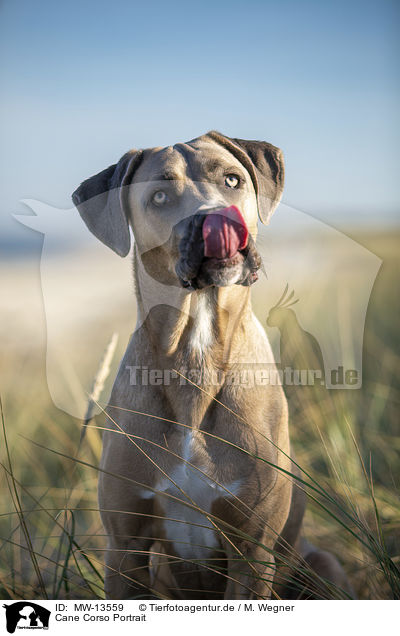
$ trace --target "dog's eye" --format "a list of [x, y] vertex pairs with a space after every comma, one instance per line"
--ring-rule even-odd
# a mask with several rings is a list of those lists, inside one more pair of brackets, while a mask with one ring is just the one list
[[167, 194], [163, 191], [162, 190], [155, 192], [152, 197], [152, 200], [154, 204], [159, 206], [163, 205], [167, 202], [168, 198]]
[[225, 177], [225, 185], [230, 188], [237, 188], [239, 184], [240, 180], [237, 176], [233, 174], [230, 174]]

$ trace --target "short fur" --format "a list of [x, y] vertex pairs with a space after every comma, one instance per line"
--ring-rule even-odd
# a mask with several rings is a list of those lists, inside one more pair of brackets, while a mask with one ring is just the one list
[[[257, 256], [250, 268], [245, 261], [219, 270], [218, 284], [205, 284], [203, 280], [216, 281], [216, 272], [206, 264], [207, 276], [194, 276], [199, 266], [194, 263], [198, 241], [186, 249], [198, 215], [235, 204], [241, 211], [255, 246], [258, 216], [267, 223], [282, 195], [284, 167], [282, 152], [269, 143], [228, 138], [213, 131], [187, 143], [126, 153], [119, 163], [84, 182], [72, 196], [82, 217], [96, 236], [119, 254], [126, 255], [130, 244], [128, 224], [135, 235], [134, 268], [139, 319], [118, 372], [107, 411], [109, 431], [104, 433], [99, 489], [101, 515], [108, 537], [105, 590], [108, 598], [121, 599], [158, 593], [178, 598], [270, 598], [275, 572], [274, 549], [298, 548], [305, 498], [286, 473], [291, 471], [287, 405], [281, 386], [237, 384], [229, 380], [235, 372], [275, 366], [270, 346], [251, 309], [249, 285], [256, 279]], [[167, 374], [170, 381], [149, 385], [139, 374], [133, 385], [130, 371], [135, 366]], [[172, 204], [161, 210], [152, 205], [152, 192], [165, 189]], [[240, 175], [241, 187], [233, 190], [225, 186], [226, 173]], [[201, 380], [185, 381], [189, 370], [217, 379], [210, 384]], [[166, 555], [174, 555], [168, 566]]]

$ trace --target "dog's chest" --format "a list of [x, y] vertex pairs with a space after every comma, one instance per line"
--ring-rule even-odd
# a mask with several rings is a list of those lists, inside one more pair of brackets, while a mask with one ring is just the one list
[[156, 497], [163, 510], [162, 530], [165, 538], [172, 542], [174, 550], [180, 557], [187, 559], [206, 559], [210, 557], [213, 550], [219, 546], [218, 530], [211, 514], [213, 502], [222, 497], [234, 498], [238, 495], [241, 484], [241, 480], [225, 483], [216, 477], [217, 470], [208, 460], [201, 440], [202, 434], [197, 431], [188, 430], [183, 436], [178, 454], [181, 458], [176, 461], [171, 471], [160, 479], [155, 485], [156, 494], [152, 492], [142, 493], [147, 497]]

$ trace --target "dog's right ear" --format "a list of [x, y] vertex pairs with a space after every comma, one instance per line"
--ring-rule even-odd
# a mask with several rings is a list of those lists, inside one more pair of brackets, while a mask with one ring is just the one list
[[282, 150], [265, 141], [246, 140], [228, 137], [216, 131], [210, 131], [206, 135], [231, 152], [242, 164], [248, 171], [253, 183], [257, 198], [259, 216], [262, 223], [267, 225], [282, 196], [284, 181], [284, 162]]
[[128, 218], [127, 195], [127, 187], [130, 183], [134, 173], [142, 159], [142, 151], [132, 150], [125, 154], [118, 163], [113, 165], [84, 181], [72, 195], [72, 199], [86, 225], [93, 234], [120, 256], [126, 256], [130, 248], [130, 236]]

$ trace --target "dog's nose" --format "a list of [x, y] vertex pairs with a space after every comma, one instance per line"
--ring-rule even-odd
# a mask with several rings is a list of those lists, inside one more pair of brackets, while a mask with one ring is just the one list
[[247, 246], [249, 233], [244, 219], [239, 209], [235, 206], [231, 206], [218, 209], [214, 209], [205, 215], [204, 221], [202, 227], [202, 234], [204, 242], [204, 256], [218, 258], [232, 258], [239, 250], [243, 249]]

